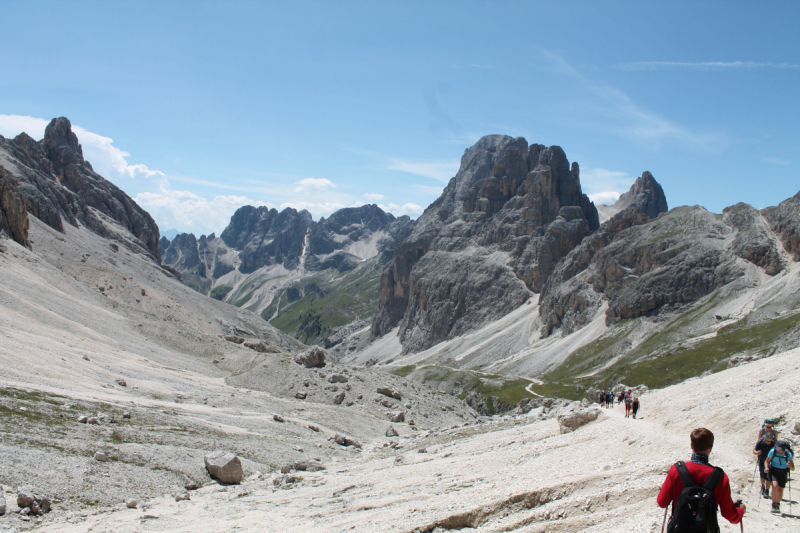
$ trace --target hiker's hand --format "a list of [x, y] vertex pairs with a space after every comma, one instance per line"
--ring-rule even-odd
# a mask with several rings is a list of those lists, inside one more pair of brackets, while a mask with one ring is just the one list
[[742, 510], [743, 516], [746, 512], [746, 504], [743, 503], [739, 505]]
[[766, 465], [764, 469], [765, 473], [769, 473], [770, 469], [768, 466], [767, 467]]

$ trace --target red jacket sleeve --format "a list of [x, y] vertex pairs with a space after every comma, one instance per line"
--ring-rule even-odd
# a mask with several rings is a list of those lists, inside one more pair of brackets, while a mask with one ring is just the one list
[[736, 524], [740, 522], [743, 516], [744, 512], [740, 507], [734, 507], [731, 496], [731, 492], [728, 475], [725, 474], [721, 483], [714, 492], [717, 500], [721, 515], [731, 523]]
[[676, 478], [679, 478], [675, 465], [672, 465], [668, 473], [657, 498], [657, 503], [661, 508], [665, 508], [669, 506], [673, 499], [674, 490], [673, 486]]

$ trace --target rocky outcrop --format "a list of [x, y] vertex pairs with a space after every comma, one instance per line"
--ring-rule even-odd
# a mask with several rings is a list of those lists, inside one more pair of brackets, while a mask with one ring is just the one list
[[3, 232], [16, 242], [26, 247], [30, 247], [28, 236], [29, 222], [27, 216], [27, 201], [20, 191], [14, 178], [5, 168], [0, 167], [0, 232]]
[[250, 273], [264, 266], [282, 264], [287, 268], [292, 268], [297, 266], [303, 253], [306, 234], [312, 222], [312, 218], [309, 212], [305, 210], [299, 212], [292, 208], [287, 208], [279, 213], [276, 209], [271, 209], [264, 207], [243, 206], [235, 212], [229, 225], [220, 236], [227, 246], [240, 251], [241, 264], [238, 269], [244, 273]]
[[[159, 230], [151, 216], [134, 202], [129, 196], [106, 179], [95, 173], [90, 163], [84, 160], [81, 147], [68, 119], [61, 117], [50, 122], [41, 141], [37, 142], [24, 133], [11, 140], [0, 137], [0, 151], [6, 155], [2, 164], [16, 179], [20, 192], [26, 199], [29, 212], [58, 231], [63, 231], [63, 220], [72, 225], [82, 224], [102, 236], [119, 240], [125, 245], [143, 250], [160, 263]], [[120, 234], [107, 219], [125, 228], [134, 238], [130, 239]]]
[[[577, 163], [570, 164], [560, 146], [529, 145], [525, 139], [492, 134], [484, 137], [465, 152], [458, 172], [441, 195], [420, 217], [410, 235], [396, 247], [392, 262], [386, 266], [381, 279], [379, 308], [373, 318], [372, 337], [381, 336], [399, 324], [401, 340], [406, 351], [416, 351], [484, 324], [512, 310], [541, 289], [559, 261], [587, 235], [599, 227], [598, 211], [581, 190]], [[485, 290], [493, 293], [496, 299], [487, 297]]]
[[202, 277], [206, 277], [206, 273], [205, 264], [201, 262], [199, 257], [197, 240], [193, 234], [182, 233], [176, 236], [167, 249], [163, 258], [163, 263], [172, 267], [179, 271], [185, 271], [193, 269], [197, 269], [197, 274]]
[[323, 368], [326, 364], [326, 357], [325, 351], [318, 347], [314, 346], [298, 354], [294, 358], [295, 362], [307, 368]]
[[762, 214], [769, 224], [773, 232], [779, 236], [785, 250], [792, 257], [794, 261], [800, 261], [800, 192], [794, 196], [782, 202], [777, 206], [767, 208], [761, 211]]
[[774, 275], [780, 272], [784, 266], [780, 252], [771, 236], [770, 227], [760, 212], [748, 204], [740, 203], [723, 210], [725, 224], [737, 231], [729, 249], [733, 255], [740, 257], [764, 269], [767, 274]]

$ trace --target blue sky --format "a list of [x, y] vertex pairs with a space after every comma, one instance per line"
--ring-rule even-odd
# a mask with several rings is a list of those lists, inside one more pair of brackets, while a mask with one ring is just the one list
[[741, 200], [765, 208], [800, 191], [800, 107], [796, 99], [800, 82], [800, 3], [796, 2], [226, 2], [7, 2], [0, 23], [0, 134], [8, 137], [24, 130], [38, 139], [53, 116], [69, 116], [92, 164], [153, 214], [160, 226], [201, 234], [222, 230], [236, 207], [246, 204], [308, 208], [317, 218], [345, 206], [376, 202], [397, 214], [418, 216], [456, 172], [461, 154], [482, 135], [500, 132], [547, 145], [558, 144], [580, 165], [583, 189], [599, 202], [612, 200], [647, 169], [662, 183], [671, 207], [696, 203], [716, 212]]

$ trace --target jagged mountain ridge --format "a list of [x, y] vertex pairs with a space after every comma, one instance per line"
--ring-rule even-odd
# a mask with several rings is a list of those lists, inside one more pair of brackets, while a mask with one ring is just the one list
[[308, 212], [287, 208], [280, 212], [264, 207], [245, 206], [237, 210], [220, 236], [201, 236], [198, 240], [193, 234], [180, 234], [171, 241], [162, 237], [160, 244], [165, 264], [181, 272], [184, 283], [205, 294], [254, 311], [305, 341], [319, 341], [336, 333], [333, 329], [371, 317], [378, 295], [376, 270], [391, 258], [396, 242], [408, 235], [414, 224], [408, 216], [396, 217], [373, 204], [338, 210], [329, 217], [315, 222]]
[[[14, 182], [18, 195], [25, 199], [26, 210], [56, 230], [64, 232], [64, 221], [74, 226], [83, 225], [100, 235], [116, 239], [124, 245], [141, 250], [160, 263], [159, 230], [152, 217], [119, 188], [95, 172], [90, 163], [84, 160], [82, 149], [68, 119], [61, 117], [52, 120], [46, 128], [44, 138], [37, 142], [24, 132], [11, 140], [0, 136], [0, 165], [7, 171], [0, 178], [1, 183]], [[14, 202], [12, 188], [4, 184], [2, 211], [19, 212], [20, 201]], [[24, 243], [27, 238], [17, 215], [14, 229], [11, 233], [17, 242]], [[127, 231], [114, 229], [116, 223]]]

